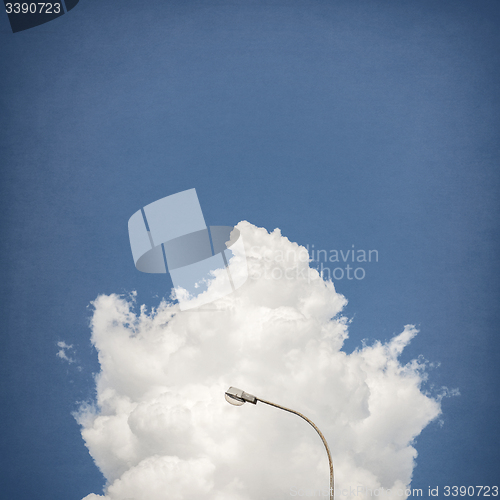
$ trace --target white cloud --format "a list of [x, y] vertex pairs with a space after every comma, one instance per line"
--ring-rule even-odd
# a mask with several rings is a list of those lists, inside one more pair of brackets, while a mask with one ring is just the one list
[[59, 348], [59, 350], [56, 355], [60, 358], [66, 361], [71, 364], [75, 362], [75, 360], [67, 355], [67, 351], [72, 350], [73, 350], [73, 345], [67, 345], [64, 341], [60, 341], [56, 343]]
[[224, 400], [224, 391], [232, 385], [263, 398], [301, 411], [319, 426], [329, 443], [335, 463], [337, 498], [347, 498], [349, 488], [384, 489], [379, 496], [402, 499], [397, 491], [410, 483], [417, 453], [412, 444], [424, 427], [441, 413], [439, 400], [423, 393], [420, 387], [426, 376], [424, 361], [416, 360], [402, 366], [397, 357], [418, 331], [410, 325], [388, 343], [362, 347], [349, 355], [340, 350], [347, 335], [347, 319], [340, 314], [346, 302], [330, 282], [324, 282], [303, 257], [305, 250], [281, 235], [279, 229], [270, 234], [244, 221], [238, 225], [246, 245], [247, 262], [239, 255], [230, 262], [233, 276], [243, 272], [248, 262], [249, 281], [234, 293], [195, 311], [180, 312], [178, 306], [163, 302], [151, 313], [143, 306], [135, 313], [135, 296], [102, 295], [95, 299], [91, 338], [98, 352], [101, 370], [96, 379], [97, 399], [95, 406], [82, 408], [78, 416], [86, 446], [108, 481], [105, 496], [90, 494], [84, 500], [187, 500], [202, 498], [209, 500], [285, 499], [300, 489], [328, 489], [328, 465], [325, 451], [315, 431], [298, 417], [263, 404], [233, 407]]

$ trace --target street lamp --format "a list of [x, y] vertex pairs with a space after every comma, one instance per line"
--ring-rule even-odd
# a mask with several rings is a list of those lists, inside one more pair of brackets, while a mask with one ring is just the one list
[[330, 472], [330, 500], [334, 500], [334, 475], [333, 464], [328, 444], [325, 438], [317, 426], [309, 419], [302, 414], [296, 411], [262, 399], [254, 396], [234, 387], [230, 387], [225, 394], [225, 398], [231, 405], [240, 406], [247, 402], [256, 405], [258, 401], [266, 404], [286, 411], [297, 415], [308, 422], [316, 431], [320, 437], [325, 447], [328, 456]]

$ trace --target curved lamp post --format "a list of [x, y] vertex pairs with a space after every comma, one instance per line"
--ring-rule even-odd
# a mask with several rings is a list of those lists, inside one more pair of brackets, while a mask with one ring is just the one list
[[297, 415], [309, 423], [316, 431], [320, 437], [325, 447], [328, 456], [330, 472], [330, 500], [334, 500], [334, 475], [333, 464], [329, 447], [325, 438], [317, 426], [310, 420], [302, 414], [296, 411], [262, 399], [254, 396], [231, 386], [225, 394], [225, 398], [231, 405], [240, 406], [247, 402], [251, 403], [255, 405], [258, 401], [294, 414]]

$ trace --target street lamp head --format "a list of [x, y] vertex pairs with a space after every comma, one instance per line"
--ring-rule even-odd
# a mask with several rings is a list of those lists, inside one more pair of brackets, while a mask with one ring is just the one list
[[254, 404], [258, 403], [257, 402], [257, 398], [254, 396], [234, 387], [230, 387], [225, 393], [225, 397], [226, 401], [235, 406], [240, 406], [247, 402]]

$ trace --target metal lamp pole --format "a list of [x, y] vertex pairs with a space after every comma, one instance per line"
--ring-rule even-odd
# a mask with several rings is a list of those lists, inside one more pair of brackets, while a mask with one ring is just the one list
[[266, 404], [283, 410], [294, 414], [300, 417], [309, 423], [313, 427], [320, 437], [325, 447], [328, 456], [330, 473], [330, 500], [334, 500], [334, 472], [333, 463], [329, 447], [325, 438], [317, 426], [312, 421], [302, 414], [296, 411], [271, 402], [254, 396], [231, 386], [225, 394], [225, 397], [228, 402], [236, 406], [240, 406], [247, 402], [255, 404], [259, 401]]

